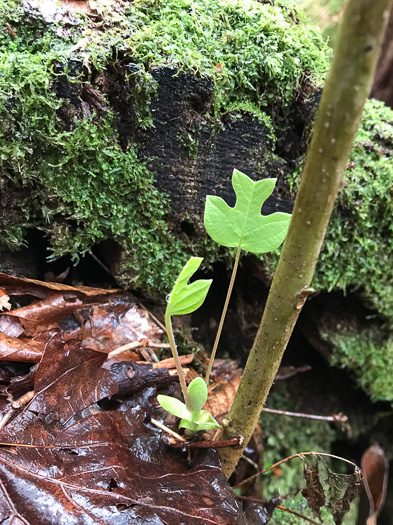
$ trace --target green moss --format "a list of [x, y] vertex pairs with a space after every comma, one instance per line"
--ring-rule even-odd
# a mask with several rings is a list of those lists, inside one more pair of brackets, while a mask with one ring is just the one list
[[328, 229], [326, 240], [317, 268], [317, 274], [313, 284], [318, 288], [330, 290], [337, 288], [345, 290], [354, 287], [360, 290], [364, 299], [374, 308], [393, 322], [393, 294], [389, 293], [392, 289], [393, 277], [393, 266], [390, 261], [393, 250], [393, 192], [392, 188], [393, 170], [391, 159], [393, 148], [393, 111], [376, 101], [369, 101], [366, 106], [361, 126], [355, 140], [344, 179], [344, 187], [340, 195]]
[[64, 131], [57, 111], [67, 109], [67, 103], [56, 98], [52, 88], [54, 60], [65, 59], [54, 52], [40, 53], [20, 52], [14, 45], [14, 51], [0, 56], [0, 117], [1, 121], [0, 152], [1, 182], [4, 192], [11, 190], [17, 197], [11, 214], [7, 209], [0, 219], [4, 233], [3, 242], [10, 248], [18, 248], [22, 242], [25, 229], [36, 226], [50, 235], [54, 258], [69, 253], [79, 256], [88, 251], [93, 244], [103, 238], [111, 237], [123, 245], [127, 245], [133, 267], [140, 270], [134, 273], [134, 284], [166, 290], [171, 286], [173, 275], [186, 257], [179, 241], [174, 240], [169, 231], [165, 219], [169, 207], [168, 200], [153, 187], [154, 176], [138, 158], [135, 148], [131, 147], [124, 153], [118, 144], [112, 113], [103, 118], [74, 118], [68, 131]]
[[[319, 290], [328, 290], [339, 289], [344, 291], [356, 289], [371, 308], [374, 308], [393, 323], [393, 296], [392, 292], [393, 272], [391, 257], [393, 250], [393, 224], [391, 220], [393, 212], [393, 193], [392, 189], [393, 167], [391, 160], [393, 149], [393, 112], [381, 102], [370, 100], [366, 105], [362, 121], [353, 146], [344, 179], [344, 186], [339, 195], [329, 226], [313, 284]], [[300, 171], [293, 177], [298, 184], [300, 178]]]
[[[370, 331], [347, 327], [343, 332], [333, 333], [324, 330], [324, 337], [331, 341], [335, 347], [333, 359], [336, 364], [347, 366], [354, 371], [359, 383], [375, 399], [393, 400], [393, 386], [388, 372], [393, 350], [391, 340], [393, 332], [393, 268], [391, 255], [393, 251], [393, 190], [392, 186], [393, 174], [392, 154], [393, 150], [393, 111], [380, 102], [369, 100], [366, 105], [362, 121], [353, 146], [344, 179], [344, 186], [339, 195], [330, 223], [312, 284], [319, 291], [341, 290], [358, 294], [367, 306], [380, 314], [385, 322], [383, 334], [377, 326]], [[295, 186], [299, 181], [300, 172], [294, 175]], [[273, 267], [275, 261], [268, 260]]]
[[[170, 0], [166, 2], [139, 1], [125, 6], [114, 3], [105, 15], [106, 27], [104, 32], [83, 15], [74, 15], [80, 20], [75, 26], [49, 25], [24, 13], [20, 0], [10, 1], [0, 0], [0, 18], [2, 27], [10, 27], [12, 31], [3, 31], [0, 36], [0, 184], [3, 192], [16, 200], [13, 210], [4, 209], [0, 221], [4, 233], [2, 243], [15, 250], [22, 244], [27, 229], [35, 227], [45, 231], [50, 239], [54, 258], [70, 252], [76, 259], [100, 239], [112, 238], [124, 247], [123, 281], [161, 292], [167, 292], [187, 256], [199, 250], [207, 256], [207, 265], [223, 252], [203, 240], [196, 243], [173, 239], [165, 221], [170, 208], [167, 197], [153, 189], [154, 176], [146, 167], [147, 159], [140, 159], [134, 145], [124, 152], [120, 147], [113, 113], [87, 116], [56, 94], [55, 87], [65, 74], [78, 99], [78, 86], [83, 82], [89, 82], [92, 72], [102, 71], [120, 53], [136, 64], [135, 72], [127, 76], [129, 95], [138, 126], [142, 129], [153, 125], [148, 103], [155, 92], [156, 84], [150, 73], [151, 65], [170, 64], [213, 77], [215, 85], [214, 103], [209, 117], [213, 128], [223, 113], [250, 112], [259, 120], [269, 124], [272, 143], [285, 118], [285, 108], [293, 97], [292, 90], [306, 69], [310, 70], [319, 84], [327, 67], [327, 50], [319, 34], [298, 23], [291, 0], [266, 3], [254, 1]], [[197, 138], [190, 136], [190, 156], [198, 155]], [[272, 124], [267, 112], [281, 116]], [[77, 71], [71, 66], [79, 61], [83, 66]]]
[[148, 0], [140, 0], [134, 4], [130, 4], [128, 18], [134, 29], [127, 43], [132, 55], [148, 69], [151, 64], [173, 64], [185, 69], [190, 69], [202, 75], [212, 75], [216, 86], [214, 110], [215, 116], [219, 117], [222, 112], [230, 111], [241, 104], [254, 105], [257, 117], [261, 117], [261, 112], [272, 106], [281, 108], [293, 99], [293, 86], [298, 84], [305, 69], [310, 69], [319, 84], [328, 67], [327, 50], [318, 32], [296, 23], [293, 4], [289, 2], [260, 3], [255, 1], [223, 0], [216, 2], [209, 0], [172, 0], [154, 3]]
[[393, 338], [391, 335], [386, 338], [386, 333], [375, 327], [354, 330], [346, 326], [342, 326], [333, 332], [333, 331], [321, 328], [323, 338], [334, 345], [334, 351], [332, 357], [332, 364], [351, 369], [354, 373], [359, 385], [375, 400], [393, 402], [393, 378], [391, 372], [391, 365], [393, 361]]

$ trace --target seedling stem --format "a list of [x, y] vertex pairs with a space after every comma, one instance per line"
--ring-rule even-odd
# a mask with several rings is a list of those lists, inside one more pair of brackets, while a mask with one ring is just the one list
[[205, 381], [208, 386], [209, 384], [209, 380], [215, 357], [220, 338], [226, 315], [236, 276], [240, 257], [241, 247], [241, 240], [238, 246], [234, 264], [230, 281], [227, 293], [218, 328], [207, 370], [206, 375]]
[[165, 315], [165, 325], [168, 337], [169, 342], [176, 368], [179, 378], [181, 388], [187, 409], [191, 412], [193, 410], [190, 398], [188, 391], [184, 374], [180, 361], [173, 333], [172, 325], [171, 320], [171, 316], [167, 308]]

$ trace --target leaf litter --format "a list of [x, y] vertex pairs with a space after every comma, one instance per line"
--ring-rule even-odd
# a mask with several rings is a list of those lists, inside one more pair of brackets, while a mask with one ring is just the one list
[[[30, 524], [171, 524], [246, 524], [242, 509], [220, 468], [218, 457], [214, 449], [199, 451], [192, 462], [185, 453], [167, 446], [166, 436], [150, 423], [150, 417], [163, 421], [164, 413], [156, 401], [157, 393], [178, 393], [177, 378], [166, 368], [142, 361], [137, 351], [107, 359], [108, 354], [117, 347], [141, 339], [141, 346], [161, 342], [163, 333], [138, 307], [132, 296], [119, 291], [76, 288], [0, 275], [0, 285], [11, 299], [15, 309], [0, 315], [3, 345], [0, 349], [3, 360], [0, 394], [2, 414], [12, 414], [0, 430], [0, 521]], [[23, 396], [34, 392], [26, 405], [14, 408], [16, 395]], [[15, 370], [8, 363], [15, 360]]]
[[[130, 294], [117, 290], [105, 290], [22, 279], [0, 274], [0, 287], [5, 304], [12, 304], [12, 310], [0, 312], [0, 413], [0, 521], [38, 525], [55, 524], [222, 524], [268, 523], [275, 507], [266, 502], [250, 503], [244, 511], [221, 470], [217, 453], [212, 448], [194, 451], [192, 461], [189, 453], [170, 447], [167, 435], [150, 423], [152, 418], [169, 425], [167, 416], [157, 402], [157, 394], [180, 395], [178, 379], [170, 368], [175, 367], [172, 358], [157, 364], [154, 352], [161, 347], [164, 333]], [[222, 419], [228, 411], [239, 383], [240, 371], [234, 362], [218, 360], [212, 375], [214, 382], [208, 401], [213, 416]], [[360, 485], [359, 479], [348, 475], [338, 488], [338, 477], [328, 470], [329, 502], [333, 509], [335, 522], [339, 525]], [[305, 467], [306, 487], [303, 492], [312, 511], [318, 516], [325, 497], [316, 466]], [[182, 366], [191, 363], [193, 356], [181, 356]], [[213, 438], [206, 432], [204, 439]]]

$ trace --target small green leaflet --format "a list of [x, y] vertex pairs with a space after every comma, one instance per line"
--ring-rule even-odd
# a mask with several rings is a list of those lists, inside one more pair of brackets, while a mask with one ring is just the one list
[[188, 385], [188, 390], [192, 405], [193, 410], [189, 411], [184, 403], [175, 398], [163, 395], [158, 395], [157, 399], [161, 406], [168, 412], [180, 418], [179, 428], [185, 428], [193, 432], [197, 432], [203, 430], [208, 430], [220, 427], [220, 426], [209, 412], [202, 409], [207, 399], [208, 393], [206, 383], [201, 377], [197, 377]]
[[197, 377], [192, 381], [188, 387], [188, 390], [192, 406], [194, 411], [200, 411], [203, 407], [207, 401], [208, 393], [207, 386], [205, 382], [201, 377]]
[[187, 284], [192, 275], [196, 272], [204, 258], [191, 257], [181, 271], [170, 294], [167, 307], [167, 312], [171, 315], [183, 315], [193, 312], [201, 306], [205, 299], [211, 284], [213, 280], [197, 280], [191, 284]]
[[207, 196], [204, 219], [206, 231], [213, 240], [219, 244], [229, 247], [239, 247], [250, 252], [257, 254], [270, 252], [278, 248], [285, 238], [289, 225], [291, 215], [286, 213], [278, 212], [265, 216], [261, 216], [261, 209], [264, 202], [272, 194], [277, 179], [266, 179], [255, 182], [246, 175], [235, 169], [233, 173], [232, 182], [237, 198], [236, 204], [234, 208], [229, 207], [222, 198], [214, 196]]
[[157, 395], [157, 399], [160, 405], [168, 412], [177, 417], [182, 418], [188, 418], [191, 416], [191, 412], [189, 412], [184, 403], [177, 399], [170, 396], [162, 395]]

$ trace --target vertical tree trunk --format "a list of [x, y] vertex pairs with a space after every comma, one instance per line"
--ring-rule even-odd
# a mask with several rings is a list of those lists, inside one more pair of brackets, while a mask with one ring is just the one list
[[[225, 438], [240, 434], [244, 436], [244, 447], [248, 443], [260, 415], [294, 326], [310, 291], [310, 284], [337, 194], [340, 187], [352, 143], [362, 115], [364, 105], [369, 94], [388, 18], [393, 0], [350, 0], [346, 7], [341, 25], [333, 62], [324, 88], [309, 152], [307, 158], [288, 234], [284, 244], [260, 326], [243, 375], [242, 380], [229, 416], [231, 424], [224, 432]], [[220, 454], [224, 473], [229, 477], [242, 455], [243, 449], [222, 449]]]
[[393, 9], [392, 9], [386, 33], [377, 67], [371, 92], [371, 97], [382, 101], [393, 109]]

